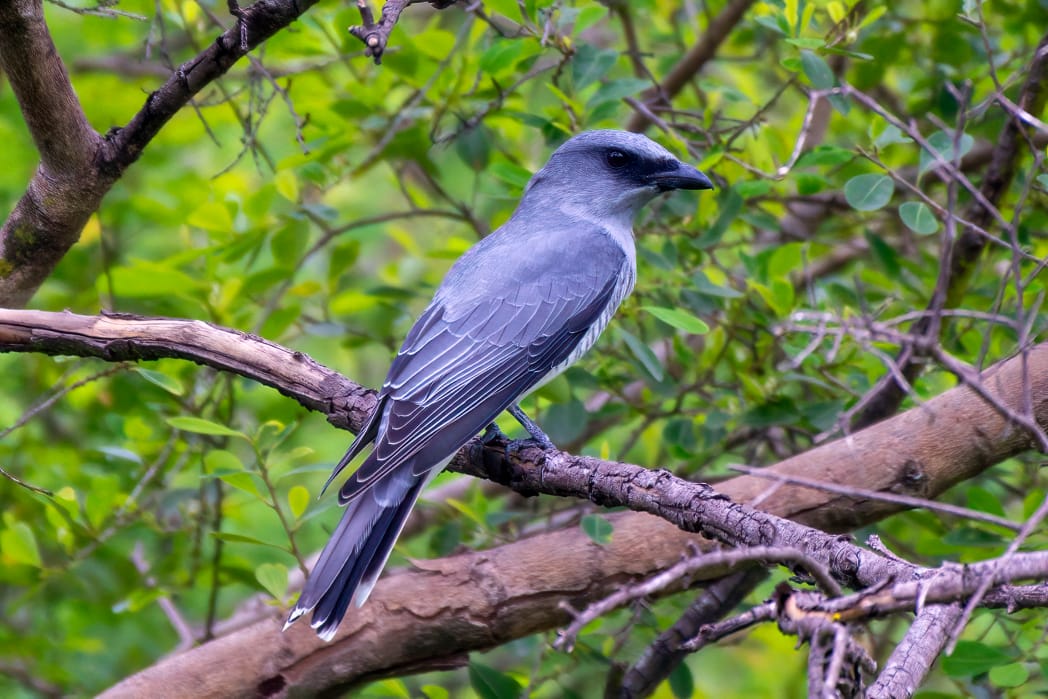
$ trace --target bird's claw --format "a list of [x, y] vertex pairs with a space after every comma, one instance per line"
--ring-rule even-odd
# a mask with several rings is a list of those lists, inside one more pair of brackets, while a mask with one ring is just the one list
[[486, 428], [480, 439], [481, 444], [486, 446], [496, 441], [501, 440], [508, 442], [511, 440], [502, 432], [497, 423], [491, 422]]

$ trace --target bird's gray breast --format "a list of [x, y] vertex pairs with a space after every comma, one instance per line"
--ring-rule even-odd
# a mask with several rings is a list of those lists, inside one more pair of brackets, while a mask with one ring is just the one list
[[618, 275], [615, 287], [607, 305], [583, 336], [575, 348], [564, 361], [557, 365], [544, 377], [539, 386], [543, 385], [557, 376], [573, 364], [582, 356], [591, 349], [607, 326], [624, 299], [632, 292], [636, 278], [635, 256], [627, 254]]

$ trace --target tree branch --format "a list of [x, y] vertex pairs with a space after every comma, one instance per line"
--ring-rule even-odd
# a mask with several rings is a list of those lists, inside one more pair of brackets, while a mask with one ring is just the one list
[[40, 156], [40, 162], [26, 190], [6, 223], [0, 229], [0, 305], [22, 305], [43, 281], [75, 240], [91, 212], [80, 205], [83, 199], [101, 199], [92, 182], [93, 160], [101, 139], [88, 123], [44, 20], [42, 0], [12, 0], [0, 4], [0, 68], [8, 77], [26, 123]]
[[41, 166], [51, 173], [60, 173], [65, 170], [80, 171], [89, 166], [99, 138], [88, 122], [44, 21], [42, 0], [12, 0], [0, 5], [0, 63], [17, 99], [28, 129], [41, 158]]
[[275, 389], [311, 410], [324, 413], [333, 424], [344, 429], [358, 430], [374, 406], [374, 392], [317, 363], [307, 356], [253, 335], [203, 322], [164, 318], [150, 318], [128, 314], [109, 313], [93, 316], [40, 311], [0, 309], [0, 352], [36, 352], [44, 354], [95, 357], [111, 362], [178, 358], [239, 375]]
[[626, 129], [635, 132], [644, 132], [652, 123], [650, 115], [651, 110], [666, 104], [685, 87], [688, 83], [716, 53], [721, 44], [731, 35], [731, 30], [741, 19], [752, 4], [754, 0], [731, 0], [718, 15], [711, 20], [702, 37], [678, 62], [658, 87], [645, 94], [642, 101], [647, 110], [634, 112], [627, 124]]
[[113, 129], [102, 138], [87, 123], [44, 23], [41, 0], [14, 0], [0, 3], [0, 68], [11, 77], [12, 85], [41, 156], [41, 164], [15, 208], [0, 229], [0, 306], [22, 306], [29, 300], [80, 235], [81, 230], [106, 193], [174, 114], [205, 86], [219, 77], [247, 52], [295, 20], [318, 0], [261, 0], [241, 11], [241, 19], [199, 55], [179, 67], [158, 90], [150, 94], [141, 110], [122, 128]]
[[877, 680], [868, 690], [867, 696], [873, 699], [885, 699], [912, 696], [930, 670], [932, 665], [946, 644], [952, 629], [962, 615], [961, 605], [930, 605], [919, 614], [902, 641], [894, 650]]
[[376, 24], [367, 0], [357, 0], [357, 6], [361, 16], [362, 26], [354, 26], [349, 28], [349, 33], [365, 44], [365, 55], [372, 57], [376, 65], [381, 64], [381, 59], [386, 49], [390, 35], [395, 27], [403, 11], [409, 6], [426, 2], [438, 10], [447, 8], [454, 4], [457, 0], [386, 0], [379, 20]]
[[[325, 646], [306, 626], [281, 635], [272, 615], [229, 636], [161, 663], [113, 688], [111, 697], [126, 693], [237, 694], [275, 686], [310, 692], [403, 672], [565, 623], [566, 615], [557, 605], [564, 600], [576, 606], [607, 596], [629, 581], [647, 577], [676, 563], [683, 548], [704, 542], [663, 521], [634, 512], [608, 516], [615, 528], [611, 543], [600, 547], [573, 529], [553, 532], [485, 551], [416, 564], [414, 569], [391, 572], [380, 582], [371, 601], [346, 622], [335, 643]], [[913, 565], [878, 556], [836, 537], [780, 520], [775, 515], [789, 516], [818, 527], [838, 530], [860, 526], [902, 508], [898, 504], [845, 498], [798, 486], [775, 487], [770, 495], [763, 480], [741, 476], [719, 485], [720, 492], [742, 502], [761, 497], [761, 506], [771, 514], [757, 512], [667, 472], [525, 447], [504, 461], [502, 445], [482, 445], [475, 439], [457, 456], [454, 468], [495, 479], [526, 491], [582, 496], [602, 504], [623, 504], [659, 515], [684, 527], [736, 545], [790, 546], [827, 566], [838, 580], [857, 589], [891, 577], [905, 582], [918, 571]], [[274, 387], [310, 407], [345, 416], [332, 422], [359, 426], [373, 399], [367, 391], [300, 355], [249, 335], [193, 321], [0, 310], [0, 350], [95, 356], [111, 360], [180, 357], [235, 372]], [[948, 486], [1030, 446], [1032, 440], [968, 387], [957, 387], [908, 412], [839, 441], [822, 446], [773, 467], [779, 473], [809, 474], [833, 482], [853, 482], [869, 489], [905, 489], [932, 498]], [[983, 387], [999, 401], [1018, 407], [1023, 402], [1022, 362], [1013, 358], [983, 374]], [[1048, 343], [1032, 348], [1026, 359], [1035, 416], [1041, 425], [1048, 425]], [[207, 673], [199, 663], [241, 668], [237, 672]]]

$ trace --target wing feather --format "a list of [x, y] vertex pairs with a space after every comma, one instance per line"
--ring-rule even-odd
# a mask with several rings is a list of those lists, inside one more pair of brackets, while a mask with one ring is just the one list
[[621, 275], [616, 267], [599, 288], [594, 288], [592, 273], [543, 280], [535, 285], [524, 284], [501, 297], [493, 294], [475, 301], [473, 309], [447, 308], [439, 296], [416, 323], [426, 330], [412, 333], [394, 361], [382, 392], [384, 407], [374, 452], [340, 489], [339, 500], [345, 503], [409, 459], [416, 469], [427, 463], [440, 463], [569, 358], [585, 334], [612, 300]]

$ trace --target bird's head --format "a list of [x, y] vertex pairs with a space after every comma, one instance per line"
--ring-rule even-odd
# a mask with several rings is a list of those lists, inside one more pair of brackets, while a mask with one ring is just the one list
[[546, 165], [530, 180], [524, 196], [541, 206], [577, 211], [589, 218], [600, 220], [618, 219], [629, 226], [639, 209], [660, 193], [678, 189], [712, 189], [713, 185], [707, 176], [695, 168], [680, 161], [667, 150], [644, 135], [614, 130], [600, 130], [580, 133], [557, 148]]

